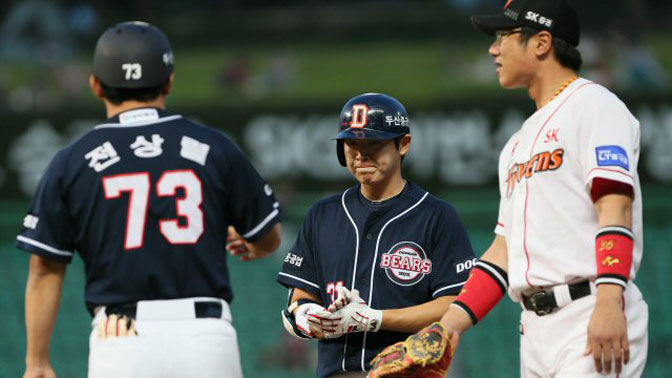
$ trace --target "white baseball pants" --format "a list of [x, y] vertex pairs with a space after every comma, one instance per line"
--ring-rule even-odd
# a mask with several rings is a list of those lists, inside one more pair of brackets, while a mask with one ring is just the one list
[[596, 372], [592, 355], [583, 356], [587, 342], [587, 328], [595, 305], [596, 295], [594, 294], [576, 300], [548, 315], [538, 317], [533, 311], [523, 311], [521, 315], [521, 378], [637, 378], [642, 376], [646, 362], [648, 347], [648, 306], [636, 285], [631, 282], [624, 293], [626, 320], [630, 351], [630, 362], [624, 366], [619, 376], [612, 370], [611, 374], [600, 374]]
[[[188, 298], [172, 300], [142, 301], [137, 303], [136, 322], [137, 336], [99, 339], [97, 327], [104, 326], [107, 317], [103, 307], [97, 311], [92, 323], [88, 374], [89, 378], [143, 378], [222, 377], [243, 378], [236, 333], [232, 325], [231, 313], [227, 302], [216, 298]], [[222, 318], [197, 318], [194, 302], [201, 300], [216, 301], [222, 304]]]

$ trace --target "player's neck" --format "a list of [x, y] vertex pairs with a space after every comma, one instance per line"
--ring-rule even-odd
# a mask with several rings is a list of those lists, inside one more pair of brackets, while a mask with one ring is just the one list
[[535, 102], [537, 109], [539, 109], [555, 98], [568, 83], [571, 83], [572, 79], [577, 77], [577, 73], [570, 69], [563, 67], [554, 65], [545, 69], [542, 68], [536, 76], [532, 79], [528, 88], [528, 92], [531, 99]]
[[396, 175], [389, 180], [389, 181], [372, 184], [366, 184], [362, 183], [361, 188], [361, 193], [367, 200], [377, 202], [384, 201], [400, 194], [404, 189], [406, 182], [401, 175]]
[[157, 108], [165, 110], [165, 96], [159, 96], [157, 99], [145, 102], [135, 101], [136, 100], [125, 101], [118, 105], [112, 103], [106, 100], [104, 102], [106, 107], [107, 117], [110, 118], [114, 116], [129, 110], [137, 109], [142, 108]]

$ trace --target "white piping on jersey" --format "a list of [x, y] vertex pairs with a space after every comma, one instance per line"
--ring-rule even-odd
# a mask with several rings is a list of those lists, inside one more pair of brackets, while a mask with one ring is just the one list
[[109, 128], [122, 128], [137, 127], [151, 125], [179, 119], [183, 117], [180, 115], [173, 115], [171, 116], [163, 117], [156, 120], [149, 121], [145, 122], [143, 121], [124, 124], [118, 123], [113, 123], [101, 124], [94, 127], [94, 129]]
[[18, 234], [17, 239], [18, 240], [24, 243], [29, 244], [51, 253], [63, 256], [71, 257], [75, 254], [73, 252], [60, 250], [40, 242], [30, 238]]
[[[530, 194], [529, 188], [530, 180], [525, 180], [525, 191], [526, 189], [525, 198], [524, 214], [523, 237], [523, 249], [525, 253], [527, 261], [527, 267], [525, 273], [525, 278], [527, 283], [530, 288], [535, 286], [530, 281], [529, 276], [529, 272], [531, 268], [531, 263], [530, 254], [527, 247], [527, 205]], [[533, 155], [536, 144], [542, 132], [550, 121], [558, 111], [571, 97], [586, 85], [596, 84], [591, 81], [587, 81], [581, 84], [565, 97], [562, 101], [553, 111], [542, 125], [537, 134], [531, 146], [529, 157], [531, 159]]]
[[[419, 205], [428, 196], [429, 192], [425, 192], [425, 193], [421, 199], [413, 205], [401, 213], [391, 219], [385, 223], [378, 235], [375, 251], [374, 258], [371, 270], [370, 289], [367, 303], [370, 305], [371, 303], [373, 291], [374, 277], [379, 247], [380, 240], [385, 229], [390, 223], [401, 217]], [[365, 371], [365, 356], [366, 340], [368, 332], [366, 331], [364, 332], [363, 341], [361, 363], [362, 371]]]
[[433, 298], [437, 293], [438, 293], [445, 290], [456, 287], [459, 287], [465, 284], [467, 282], [465, 281], [455, 284], [452, 284], [439, 289], [435, 291], [432, 295]]
[[[343, 193], [342, 198], [342, 205], [346, 214], [353, 226], [355, 230], [356, 236], [356, 244], [354, 264], [352, 279], [351, 290], [354, 290], [355, 279], [356, 275], [358, 257], [359, 245], [359, 234], [357, 226], [349, 212], [345, 203], [345, 197], [348, 192], [350, 188]], [[346, 372], [345, 364], [347, 347], [348, 343], [347, 339], [348, 337], [347, 332], [345, 336], [343, 357], [342, 364], [342, 370]]]
[[278, 209], [274, 209], [264, 220], [250, 231], [242, 236], [244, 237], [243, 238], [247, 239], [255, 235], [275, 217], [279, 214], [279, 210]]
[[288, 277], [307, 284], [316, 288], [319, 290], [321, 290], [320, 289], [319, 285], [318, 285], [306, 280], [299, 277], [294, 276], [283, 272], [279, 272], [279, 275], [287, 276]]
[[279, 208], [280, 205], [279, 202], [278, 203], [277, 201], [273, 203], [273, 208], [275, 209]]

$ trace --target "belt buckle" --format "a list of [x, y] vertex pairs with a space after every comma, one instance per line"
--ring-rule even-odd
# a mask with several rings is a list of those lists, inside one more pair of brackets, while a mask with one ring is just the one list
[[539, 291], [529, 296], [529, 302], [533, 310], [538, 316], [542, 316], [547, 315], [553, 312], [554, 308], [548, 300], [549, 294], [553, 296], [553, 292]]

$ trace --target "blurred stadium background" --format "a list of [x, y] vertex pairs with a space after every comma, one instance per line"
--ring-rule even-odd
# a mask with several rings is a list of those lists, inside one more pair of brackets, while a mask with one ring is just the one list
[[[410, 178], [456, 205], [480, 254], [490, 242], [497, 210], [496, 161], [500, 147], [534, 108], [524, 92], [499, 90], [487, 48], [491, 41], [469, 26], [468, 14], [500, 10], [505, 0], [368, 0], [364, 1], [288, 0], [280, 2], [264, 0], [144, 0], [90, 1], [7, 0], [0, 2], [0, 265], [0, 377], [20, 377], [24, 367], [25, 335], [23, 302], [28, 256], [13, 247], [13, 241], [40, 174], [55, 152], [105, 117], [103, 108], [89, 93], [87, 82], [95, 39], [108, 25], [125, 20], [143, 20], [159, 25], [172, 40], [176, 58], [176, 84], [168, 108], [225, 130], [241, 145], [264, 176], [272, 182], [285, 209], [283, 248], [270, 259], [244, 264], [229, 258], [236, 298], [232, 305], [246, 377], [314, 377], [315, 345], [289, 338], [282, 328], [279, 311], [285, 303], [286, 291], [273, 281], [308, 206], [317, 199], [351, 185], [353, 181], [337, 163], [332, 142], [341, 105], [353, 95], [368, 91], [384, 92], [399, 98], [409, 109], [415, 141], [404, 171]], [[642, 124], [642, 146], [639, 170], [644, 187], [645, 255], [637, 280], [650, 306], [649, 362], [644, 377], [670, 377], [672, 349], [672, 293], [669, 276], [672, 266], [672, 29], [666, 19], [672, 10], [669, 0], [574, 0], [583, 21], [584, 33], [580, 48], [586, 61], [582, 75], [605, 85], [622, 97]], [[464, 338], [450, 377], [519, 377], [518, 342], [518, 307], [507, 300]], [[52, 361], [60, 377], [86, 377], [89, 319], [83, 303], [84, 274], [80, 259], [68, 269], [61, 309], [52, 344]]]

